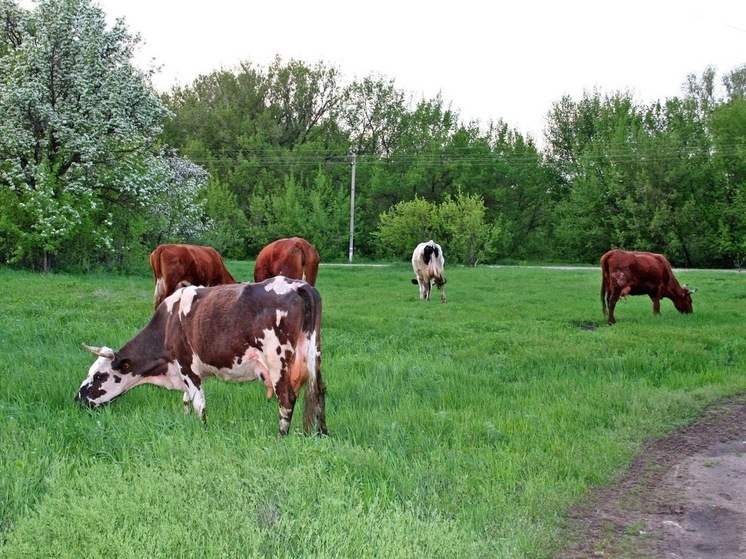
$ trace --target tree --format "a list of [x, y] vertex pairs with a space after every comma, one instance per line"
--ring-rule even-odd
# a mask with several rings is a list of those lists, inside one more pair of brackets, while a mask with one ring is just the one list
[[341, 113], [342, 126], [350, 132], [352, 150], [359, 156], [374, 156], [389, 157], [399, 146], [400, 139], [404, 130], [403, 121], [406, 111], [407, 100], [404, 92], [396, 88], [394, 80], [387, 80], [382, 77], [367, 76], [361, 81], [356, 81], [346, 88]]
[[448, 196], [439, 206], [417, 196], [413, 200], [399, 202], [380, 216], [380, 224], [374, 235], [377, 240], [380, 255], [386, 257], [409, 258], [414, 247], [421, 242], [432, 239], [441, 244], [451, 260], [466, 265], [473, 266], [494, 256], [496, 247], [500, 241], [501, 227], [485, 223], [485, 206], [480, 196], [464, 194], [459, 190], [455, 198]]
[[381, 214], [378, 228], [373, 234], [377, 241], [378, 255], [382, 257], [392, 257], [404, 259], [411, 257], [412, 250], [421, 242], [431, 239], [439, 239], [442, 235], [441, 223], [439, 218], [437, 205], [416, 196], [413, 200], [399, 202]]
[[727, 101], [739, 98], [746, 98], [746, 65], [741, 65], [730, 72], [723, 77], [723, 83], [727, 91]]
[[150, 73], [136, 69], [130, 62], [140, 38], [129, 33], [121, 19], [107, 30], [104, 14], [91, 0], [40, 0], [33, 12], [20, 9], [15, 3], [4, 0], [0, 7], [0, 21], [11, 22], [3, 27], [0, 42], [0, 159], [0, 187], [11, 204], [0, 209], [0, 234], [14, 237], [0, 243], [7, 250], [2, 259], [48, 270], [65, 260], [85, 265], [86, 261], [112, 253], [118, 235], [129, 234], [113, 224], [126, 227], [130, 220], [119, 220], [114, 214], [136, 213], [159, 191], [162, 165], [154, 151], [162, 120], [168, 113], [150, 86]]
[[448, 247], [449, 258], [464, 265], [475, 266], [481, 262], [490, 261], [495, 254], [495, 249], [500, 237], [501, 228], [485, 222], [486, 209], [480, 195], [468, 195], [459, 191], [454, 199], [448, 196], [439, 209], [439, 215], [444, 233], [442, 244]]
[[746, 264], [746, 100], [745, 91], [732, 91], [732, 96], [728, 101], [715, 109], [712, 116], [711, 127], [714, 139], [715, 151], [713, 157], [719, 171], [718, 190], [719, 194], [715, 206], [717, 235], [715, 245], [716, 253], [726, 261], [740, 268]]
[[205, 202], [205, 196], [209, 175], [203, 168], [171, 152], [162, 158], [161, 176], [158, 182], [164, 186], [153, 196], [147, 210], [150, 215], [150, 232], [154, 238], [150, 244], [153, 246], [165, 243], [182, 242], [195, 242], [207, 232]]
[[260, 249], [268, 243], [277, 239], [295, 236], [303, 237], [315, 246], [324, 260], [333, 260], [342, 259], [346, 252], [349, 211], [349, 197], [346, 190], [334, 187], [329, 179], [323, 172], [318, 171], [313, 187], [304, 188], [289, 174], [282, 189], [275, 189], [271, 194], [260, 189], [256, 189], [249, 205], [249, 234], [253, 254], [257, 254]]
[[218, 180], [213, 178], [209, 181], [205, 196], [205, 210], [207, 217], [207, 224], [201, 238], [200, 244], [214, 247], [226, 258], [238, 259], [247, 257], [246, 239], [248, 235], [248, 220], [238, 204], [235, 194], [225, 185]]

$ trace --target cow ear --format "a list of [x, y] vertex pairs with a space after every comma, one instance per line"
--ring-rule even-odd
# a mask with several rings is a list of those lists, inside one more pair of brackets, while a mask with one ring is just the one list
[[691, 294], [696, 293], [697, 291], [697, 289], [695, 288], [687, 288], [688, 292]]

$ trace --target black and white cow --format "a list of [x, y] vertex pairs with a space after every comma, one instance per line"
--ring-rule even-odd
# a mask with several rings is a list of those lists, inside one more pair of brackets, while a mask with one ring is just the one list
[[325, 406], [325, 386], [321, 377], [321, 299], [317, 289], [304, 282], [279, 276], [256, 284], [247, 283], [209, 287], [191, 286], [179, 289], [161, 303], [149, 323], [117, 352], [105, 347], [83, 346], [99, 357], [91, 367], [75, 398], [79, 402], [95, 407], [109, 402], [139, 384], [148, 383], [183, 391], [185, 412], [191, 402], [197, 414], [205, 421], [205, 398], [202, 384], [209, 377], [216, 376], [228, 381], [247, 381], [260, 380], [266, 385], [268, 400], [276, 393], [279, 404], [279, 432], [283, 435], [288, 433], [296, 399], [306, 383], [304, 430], [308, 434], [315, 424], [318, 431], [326, 435]]
[[413, 270], [416, 276], [412, 283], [419, 286], [420, 299], [430, 300], [431, 289], [433, 282], [441, 292], [441, 302], [446, 303], [446, 297], [444, 287], [446, 281], [444, 277], [444, 268], [445, 262], [442, 249], [440, 245], [431, 240], [428, 242], [418, 244], [413, 253], [412, 260]]

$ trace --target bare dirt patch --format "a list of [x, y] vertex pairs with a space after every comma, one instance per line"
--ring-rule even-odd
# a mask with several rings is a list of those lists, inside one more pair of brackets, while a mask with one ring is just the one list
[[742, 394], [709, 407], [698, 421], [666, 437], [648, 442], [618, 485], [593, 490], [587, 500], [567, 512], [573, 542], [558, 555], [559, 559], [602, 557], [612, 558], [721, 559], [746, 558], [746, 394]]

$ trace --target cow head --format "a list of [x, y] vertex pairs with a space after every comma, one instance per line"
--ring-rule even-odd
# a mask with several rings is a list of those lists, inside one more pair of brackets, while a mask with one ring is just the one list
[[132, 374], [129, 360], [118, 359], [114, 351], [107, 347], [93, 347], [83, 344], [83, 347], [99, 357], [89, 369], [87, 377], [82, 383], [74, 399], [89, 406], [96, 407], [108, 403], [138, 383], [138, 376]]
[[691, 289], [684, 285], [678, 290], [676, 297], [672, 298], [675, 308], [681, 313], [689, 314], [693, 312], [692, 300], [691, 295], [696, 292], [696, 289]]

